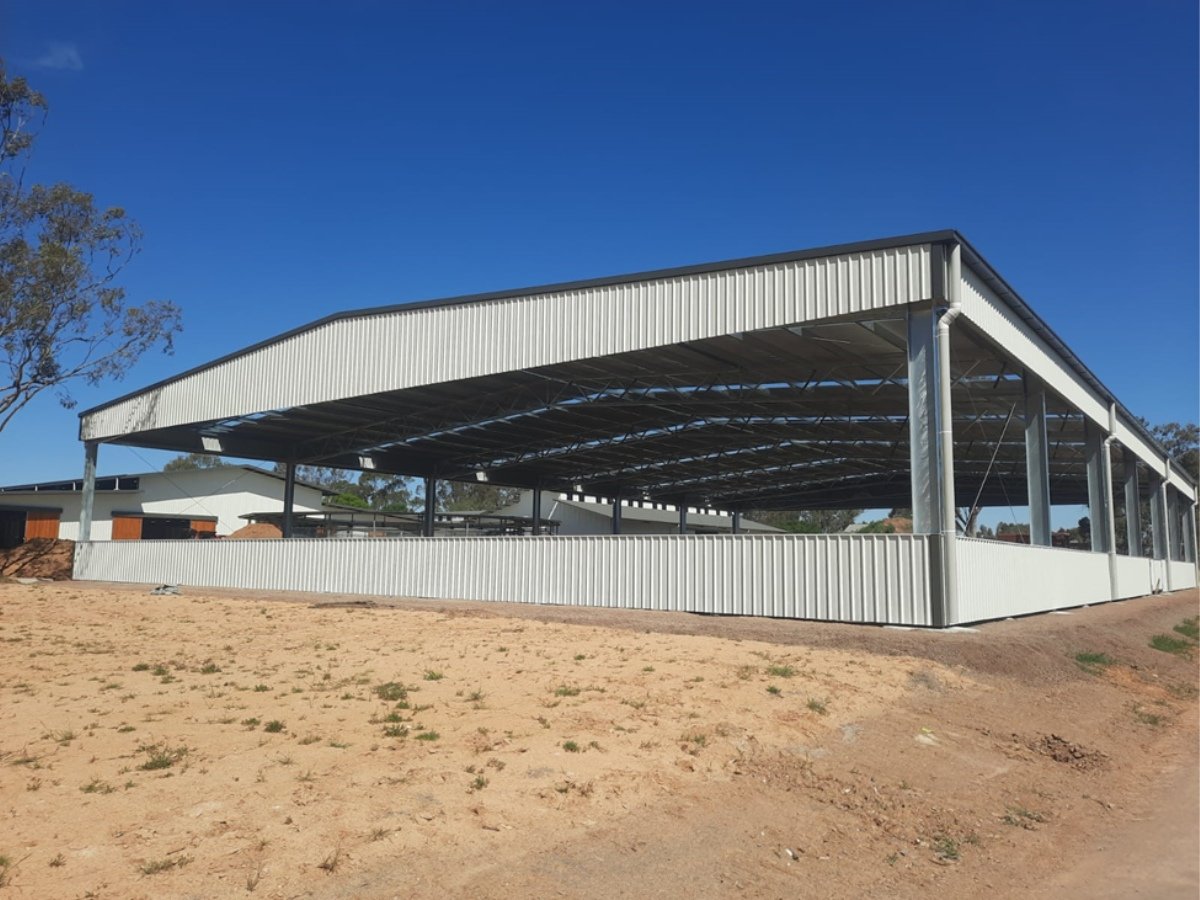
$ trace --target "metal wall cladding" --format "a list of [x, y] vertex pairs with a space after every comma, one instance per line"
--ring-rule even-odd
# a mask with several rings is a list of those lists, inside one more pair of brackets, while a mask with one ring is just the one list
[[1112, 600], [1107, 554], [1008, 543], [959, 537], [957, 544], [959, 622], [983, 621]]
[[80, 437], [98, 440], [166, 426], [207, 421], [664, 345], [902, 305], [931, 296], [931, 247], [927, 244], [469, 303], [389, 312], [332, 322], [286, 338], [83, 417]]
[[93, 542], [77, 546], [75, 578], [91, 580], [516, 602], [914, 625], [930, 625], [929, 538], [909, 535], [657, 535], [621, 536], [270, 540], [266, 541], [145, 541], [134, 543]]
[[1132, 557], [1119, 554], [1115, 558], [1115, 575], [1116, 579], [1113, 589], [1114, 599], [1123, 599], [1148, 595], [1162, 589], [1165, 582], [1163, 561], [1145, 557]]
[[1197, 587], [1197, 573], [1196, 564], [1191, 562], [1175, 561], [1173, 560], [1165, 564], [1167, 568], [1167, 580], [1166, 589], [1172, 591], [1187, 589]]
[[[964, 265], [961, 292], [963, 315], [986, 333], [1011, 356], [1044, 381], [1046, 385], [1076, 407], [1082, 414], [1107, 432], [1109, 424], [1108, 405], [1106, 400], [1081, 381], [1073, 369], [1064, 361], [986, 285], [980, 276]], [[1114, 436], [1156, 472], [1163, 472], [1164, 460], [1119, 414]], [[1169, 481], [1194, 500], [1195, 492], [1179, 474], [1172, 471]]]

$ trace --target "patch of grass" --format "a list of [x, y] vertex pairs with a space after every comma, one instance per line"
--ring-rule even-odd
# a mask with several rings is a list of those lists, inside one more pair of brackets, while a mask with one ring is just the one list
[[372, 830], [370, 834], [370, 841], [375, 842], [385, 839], [392, 833], [392, 829], [381, 827], [377, 827]]
[[119, 733], [127, 733], [132, 732], [136, 729], [134, 726], [127, 724], [123, 724], [115, 730]]
[[655, 671], [655, 667], [651, 665], [647, 665], [642, 668], [642, 672], [650, 673]]
[[147, 754], [147, 760], [138, 767], [142, 770], [151, 771], [169, 768], [182, 760], [189, 752], [187, 746], [182, 746], [173, 749], [163, 744], [143, 745], [138, 749]]
[[780, 687], [776, 685], [769, 685], [766, 689], [769, 694], [777, 696], [781, 695], [782, 692]]
[[947, 835], [939, 835], [934, 838], [932, 846], [935, 853], [942, 859], [950, 861], [957, 861], [960, 857], [960, 842]]
[[1033, 830], [1035, 824], [1044, 823], [1046, 819], [1045, 815], [1018, 805], [1009, 807], [1002, 819], [1006, 824], [1016, 827], [1020, 827], [1029, 830]]
[[828, 701], [816, 698], [809, 698], [806, 705], [809, 710], [821, 715], [827, 715], [827, 702]]
[[11, 858], [6, 855], [0, 854], [0, 887], [7, 886], [10, 882], [13, 865]]
[[554, 690], [554, 694], [561, 697], [576, 696], [580, 694], [582, 690], [578, 687], [563, 684], [559, 686]]
[[586, 659], [586, 654], [579, 653], [574, 656], [574, 661], [582, 661]]
[[1135, 706], [1133, 712], [1136, 719], [1139, 723], [1155, 727], [1159, 727], [1167, 723], [1167, 717], [1161, 714], [1148, 712], [1143, 708], [1139, 706]]
[[167, 871], [184, 866], [191, 862], [191, 857], [185, 856], [179, 856], [175, 857], [167, 857], [157, 860], [148, 860], [139, 867], [141, 874], [149, 876]]
[[152, 674], [157, 677], [167, 677], [171, 674], [165, 665], [159, 664], [152, 669]]
[[375, 686], [373, 692], [382, 700], [386, 702], [393, 702], [407, 700], [408, 688], [400, 682], [386, 682]]
[[117, 790], [108, 783], [97, 778], [93, 778], [92, 780], [80, 788], [82, 792], [90, 794], [96, 793], [101, 794], [109, 794]]
[[466, 696], [466, 700], [473, 702], [480, 702], [485, 698], [485, 693], [481, 690], [477, 689]]
[[423, 676], [424, 680], [429, 681], [439, 681], [444, 678], [444, 674], [434, 670], [426, 670]]
[[435, 741], [440, 738], [440, 734], [432, 730], [419, 733], [415, 737], [416, 740], [425, 741]]
[[561, 747], [567, 752], [574, 753], [581, 752], [581, 749], [578, 743], [572, 740], [564, 741]]
[[790, 678], [795, 676], [796, 671], [791, 665], [773, 665], [767, 667], [767, 674], [774, 677]]
[[261, 683], [254, 685], [253, 692], [267, 692], [271, 690], [271, 689], [268, 685]]
[[1176, 638], [1166, 634], [1157, 634], [1152, 637], [1150, 641], [1150, 646], [1157, 650], [1177, 655], [1189, 655], [1195, 645], [1184, 639]]
[[60, 852], [48, 861], [48, 865], [55, 868], [64, 866], [66, 862], [65, 856]]
[[341, 849], [339, 844], [330, 852], [317, 867], [332, 874], [339, 866]]
[[1090, 674], [1099, 674], [1106, 667], [1114, 664], [1115, 661], [1102, 652], [1094, 652], [1084, 651], [1075, 654], [1075, 661], [1079, 668]]
[[1200, 641], [1200, 617], [1192, 617], [1181, 622], [1181, 623], [1173, 627], [1174, 631], [1194, 641]]
[[489, 779], [481, 774], [475, 777], [470, 786], [470, 791], [473, 792], [483, 790], [489, 783]]
[[203, 665], [199, 671], [202, 674], [215, 674], [221, 671], [220, 667], [214, 662], [210, 660]]
[[407, 724], [392, 724], [384, 727], [383, 733], [384, 737], [397, 738], [407, 737], [409, 732], [409, 728]]
[[271, 720], [263, 726], [263, 731], [270, 733], [281, 733], [287, 730], [284, 722], [280, 720]]
[[260, 720], [256, 717], [251, 717], [242, 720], [240, 723], [248, 729], [256, 728], [260, 724]]
[[305, 746], [316, 743], [321, 741], [321, 737], [318, 735], [307, 735], [299, 740], [299, 745]]
[[151, 669], [151, 664], [143, 662], [139, 662], [132, 667], [132, 671], [137, 672], [147, 671]]

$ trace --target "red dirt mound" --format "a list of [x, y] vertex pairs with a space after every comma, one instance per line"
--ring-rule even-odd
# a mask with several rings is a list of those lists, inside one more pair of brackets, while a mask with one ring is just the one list
[[281, 530], [275, 525], [268, 523], [251, 523], [229, 534], [228, 539], [277, 539], [282, 537]]
[[38, 578], [46, 578], [56, 580], [69, 580], [72, 576], [74, 542], [69, 540], [33, 539], [13, 548], [0, 551], [0, 576]]

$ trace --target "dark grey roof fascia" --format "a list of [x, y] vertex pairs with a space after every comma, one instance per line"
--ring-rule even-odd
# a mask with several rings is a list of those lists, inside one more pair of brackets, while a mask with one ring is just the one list
[[81, 418], [190, 376], [298, 335], [337, 321], [393, 313], [507, 300], [522, 297], [537, 296], [574, 290], [722, 271], [892, 248], [942, 242], [956, 238], [957, 233], [950, 230], [923, 233], [722, 261], [514, 289], [348, 310], [334, 313], [258, 342], [78, 413]]

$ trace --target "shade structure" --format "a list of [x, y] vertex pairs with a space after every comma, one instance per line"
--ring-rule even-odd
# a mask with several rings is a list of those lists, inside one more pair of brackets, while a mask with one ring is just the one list
[[932, 592], [955, 593], [954, 506], [1030, 507], [1035, 521], [1046, 522], [1051, 504], [1088, 504], [1098, 549], [1109, 550], [1113, 493], [1102, 464], [1115, 442], [1145, 477], [1136, 480], [1138, 500], [1166, 491], [1179, 535], [1197, 494], [1189, 476], [1173, 465], [1136, 418], [958, 232], [944, 231], [738, 260], [416, 304], [338, 313], [81, 414], [81, 437], [87, 441], [386, 472], [428, 479], [484, 480], [492, 484], [723, 510], [913, 507], [920, 533], [933, 535]]

